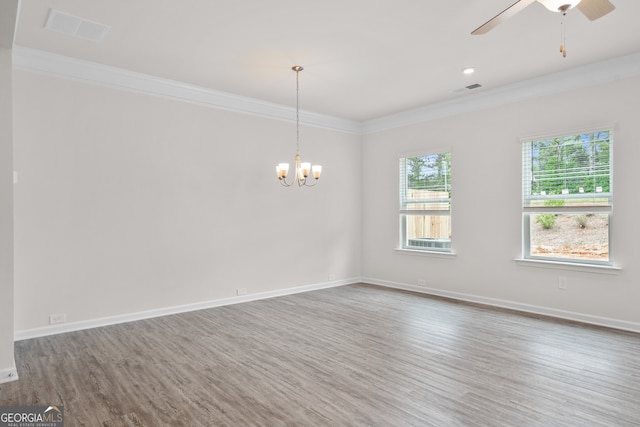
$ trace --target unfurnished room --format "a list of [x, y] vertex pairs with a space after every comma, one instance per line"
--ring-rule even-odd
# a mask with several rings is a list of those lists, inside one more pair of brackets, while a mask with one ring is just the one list
[[640, 156], [640, 2], [633, 0], [292, 1], [2, 0], [0, 4], [0, 426], [640, 426], [640, 241], [638, 164]]

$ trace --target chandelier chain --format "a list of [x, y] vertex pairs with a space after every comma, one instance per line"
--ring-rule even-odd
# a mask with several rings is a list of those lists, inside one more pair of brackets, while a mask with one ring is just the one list
[[300, 138], [299, 121], [299, 74], [300, 68], [295, 68], [296, 74], [296, 153], [299, 154], [299, 142]]

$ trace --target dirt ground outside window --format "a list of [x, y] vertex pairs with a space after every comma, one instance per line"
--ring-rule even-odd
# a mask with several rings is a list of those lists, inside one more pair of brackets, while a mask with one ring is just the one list
[[540, 256], [605, 261], [609, 260], [608, 215], [596, 214], [579, 215], [569, 214], [555, 215], [555, 223], [550, 229], [544, 229], [532, 215], [531, 238], [531, 255]]

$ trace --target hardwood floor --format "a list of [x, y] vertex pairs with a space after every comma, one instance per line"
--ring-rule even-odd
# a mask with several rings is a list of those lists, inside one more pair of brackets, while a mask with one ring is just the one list
[[535, 317], [367, 285], [359, 284], [17, 342], [16, 359], [20, 381], [0, 385], [0, 406], [64, 404], [66, 426], [476, 426], [640, 426], [640, 335]]

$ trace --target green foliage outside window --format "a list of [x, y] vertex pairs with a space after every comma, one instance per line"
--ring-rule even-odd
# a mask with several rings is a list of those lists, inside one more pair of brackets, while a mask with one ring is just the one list
[[559, 195], [563, 194], [598, 193], [607, 193], [611, 192], [610, 169], [610, 135], [608, 131], [604, 131], [533, 141], [531, 143], [531, 163], [533, 180], [531, 190], [533, 194]]
[[450, 191], [451, 185], [451, 172], [450, 153], [440, 153], [431, 155], [406, 158], [407, 164], [407, 188], [412, 189], [421, 189], [435, 191]]
[[543, 229], [548, 229], [552, 228], [555, 224], [556, 220], [556, 215], [554, 214], [538, 214], [535, 221], [541, 225]]

